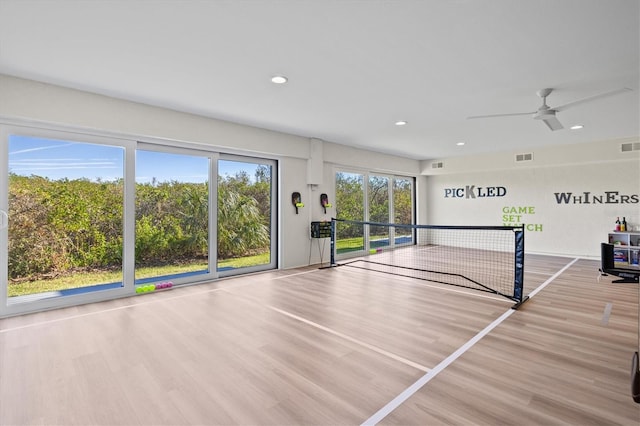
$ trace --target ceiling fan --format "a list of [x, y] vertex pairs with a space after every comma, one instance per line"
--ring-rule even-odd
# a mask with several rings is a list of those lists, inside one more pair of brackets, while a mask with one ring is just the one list
[[537, 91], [537, 95], [544, 101], [537, 111], [529, 112], [513, 113], [471, 116], [466, 118], [471, 119], [500, 117], [526, 115], [532, 115], [534, 119], [541, 120], [546, 124], [549, 129], [553, 131], [563, 129], [563, 126], [555, 115], [558, 113], [576, 105], [619, 94], [633, 89], [628, 88], [622, 88], [581, 99], [559, 106], [551, 108], [546, 104], [546, 98], [552, 93], [553, 89], [548, 88]]

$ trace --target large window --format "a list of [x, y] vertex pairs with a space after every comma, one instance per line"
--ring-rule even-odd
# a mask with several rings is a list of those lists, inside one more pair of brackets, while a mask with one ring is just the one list
[[160, 284], [179, 285], [236, 274], [276, 268], [276, 211], [277, 163], [268, 159], [234, 156], [193, 147], [183, 144], [179, 147], [153, 143], [15, 126], [11, 128], [0, 127], [0, 235], [0, 316], [28, 311], [89, 302], [163, 288]]
[[[388, 176], [378, 174], [358, 173], [339, 171], [336, 174], [336, 206], [337, 218], [358, 221], [409, 224], [414, 223], [414, 179], [406, 177]], [[412, 244], [413, 236], [410, 230], [404, 231], [400, 228], [392, 230], [393, 235], [389, 234], [388, 227], [378, 226], [372, 224], [363, 226], [356, 224], [339, 224], [339, 239], [336, 249], [338, 254], [356, 253], [373, 249], [402, 244]]]
[[6, 295], [14, 303], [98, 290], [122, 287], [124, 180], [124, 147], [12, 134], [8, 138], [8, 217], [7, 280]]

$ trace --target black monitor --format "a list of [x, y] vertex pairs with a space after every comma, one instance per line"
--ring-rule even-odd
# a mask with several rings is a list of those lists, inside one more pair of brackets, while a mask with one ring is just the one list
[[601, 266], [600, 271], [604, 274], [614, 275], [622, 279], [612, 281], [615, 283], [639, 283], [640, 277], [640, 269], [636, 268], [632, 268], [616, 267], [614, 259], [614, 244], [601, 243]]

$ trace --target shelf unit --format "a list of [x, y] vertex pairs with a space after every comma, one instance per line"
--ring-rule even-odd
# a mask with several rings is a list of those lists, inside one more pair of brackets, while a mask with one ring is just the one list
[[614, 232], [616, 231], [608, 233], [608, 239], [609, 243], [614, 245], [614, 263], [616, 267], [631, 267], [640, 269], [640, 232]]

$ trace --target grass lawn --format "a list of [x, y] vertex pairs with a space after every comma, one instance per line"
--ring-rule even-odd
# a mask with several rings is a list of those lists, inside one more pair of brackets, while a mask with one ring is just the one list
[[360, 250], [364, 250], [364, 237], [353, 237], [355, 238], [340, 239], [336, 241], [336, 253], [343, 253]]
[[218, 269], [226, 268], [228, 267], [235, 268], [239, 268], [260, 265], [268, 264], [270, 261], [270, 252], [266, 252], [261, 254], [252, 256], [248, 256], [239, 258], [232, 258], [228, 259], [218, 260]]
[[[10, 283], [8, 287], [8, 296], [10, 297], [34, 294], [45, 292], [92, 286], [92, 285], [121, 282], [123, 278], [120, 271], [106, 271], [102, 272], [92, 272], [78, 273], [56, 278], [16, 283]], [[179, 274], [207, 270], [207, 263], [198, 262], [190, 264], [176, 266], [172, 265], [157, 267], [145, 267], [136, 269], [136, 278], [139, 279], [160, 276]], [[228, 259], [218, 261], [218, 268], [239, 268], [269, 263], [270, 259], [268, 252], [259, 255]]]

